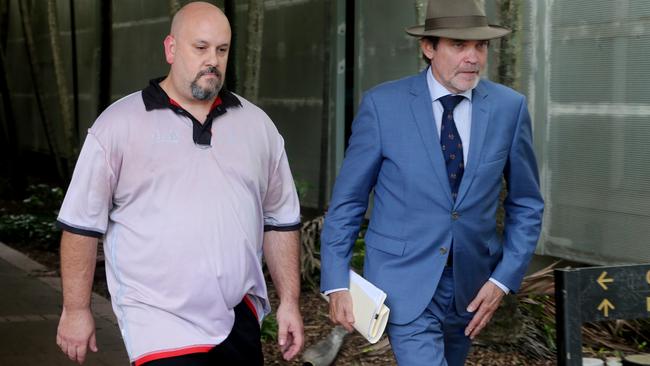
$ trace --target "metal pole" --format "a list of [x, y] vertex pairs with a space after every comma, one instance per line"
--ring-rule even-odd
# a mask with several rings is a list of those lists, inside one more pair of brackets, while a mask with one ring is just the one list
[[554, 270], [555, 285], [556, 319], [557, 364], [560, 366], [582, 366], [582, 348], [581, 333], [582, 319], [579, 294], [580, 278], [580, 273], [576, 271], [561, 269]]

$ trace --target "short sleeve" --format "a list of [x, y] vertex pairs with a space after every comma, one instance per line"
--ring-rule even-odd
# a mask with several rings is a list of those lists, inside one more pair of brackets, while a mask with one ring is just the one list
[[264, 225], [264, 231], [291, 231], [300, 229], [300, 207], [295, 185], [292, 176], [284, 149], [283, 142], [280, 137], [280, 144], [279, 152], [276, 156], [278, 157], [269, 174], [269, 179], [268, 188], [263, 203]]
[[90, 132], [87, 136], [77, 161], [71, 182], [69, 186], [57, 219], [57, 225], [62, 229], [77, 234], [93, 237], [101, 237], [107, 231], [108, 216], [112, 203], [113, 188], [115, 187], [116, 177], [110, 165], [107, 152], [100, 143], [95, 135]]

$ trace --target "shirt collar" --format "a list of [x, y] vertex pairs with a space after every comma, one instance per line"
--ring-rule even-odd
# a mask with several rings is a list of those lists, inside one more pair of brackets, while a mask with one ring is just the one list
[[[429, 66], [426, 73], [427, 75], [427, 83], [430, 95], [432, 99], [432, 102], [437, 100], [442, 97], [450, 94], [454, 94], [449, 91], [433, 77], [432, 71], [430, 66]], [[471, 103], [472, 97], [472, 88], [462, 93], [456, 94], [454, 95], [460, 95], [466, 97]]]
[[[159, 84], [166, 77], [161, 77], [150, 80], [149, 84], [142, 92], [142, 97], [146, 110], [149, 111], [156, 109], [164, 109], [168, 108], [175, 111], [179, 108], [183, 108], [178, 103], [169, 97]], [[222, 88], [211, 107], [211, 113], [218, 106], [228, 109], [233, 107], [242, 106], [240, 100], [232, 93], [224, 88]]]

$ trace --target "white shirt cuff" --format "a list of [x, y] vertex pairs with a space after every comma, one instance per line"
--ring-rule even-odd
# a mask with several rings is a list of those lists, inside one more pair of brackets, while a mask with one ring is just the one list
[[510, 293], [510, 289], [495, 279], [491, 277], [489, 280], [502, 290], [503, 290], [506, 295]]
[[337, 288], [335, 289], [328, 290], [324, 292], [323, 291], [323, 295], [327, 296], [331, 294], [332, 293], [341, 291], [350, 290], [347, 288]]

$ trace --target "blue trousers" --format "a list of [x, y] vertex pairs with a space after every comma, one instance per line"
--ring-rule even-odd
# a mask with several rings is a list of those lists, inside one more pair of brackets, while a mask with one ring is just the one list
[[422, 313], [416, 319], [409, 323], [401, 325], [389, 323], [388, 328], [389, 339], [396, 359], [399, 366], [460, 366], [464, 364], [471, 345], [471, 340], [463, 334], [466, 326], [472, 318], [473, 313], [465, 312], [458, 314], [454, 302], [454, 288], [453, 269], [446, 266], [432, 300]]

